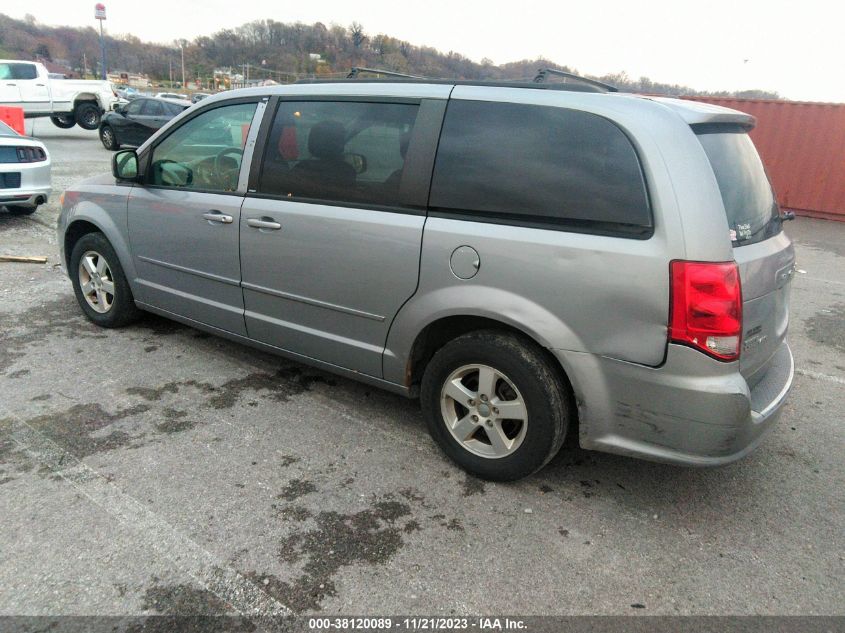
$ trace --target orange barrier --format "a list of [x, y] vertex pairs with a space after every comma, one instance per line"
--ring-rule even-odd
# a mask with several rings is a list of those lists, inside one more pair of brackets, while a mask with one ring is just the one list
[[25, 135], [24, 116], [24, 110], [19, 107], [0, 106], [0, 121], [2, 121], [11, 127], [16, 131], [22, 135]]
[[772, 181], [782, 208], [792, 210], [800, 215], [845, 221], [845, 104], [782, 101], [776, 100], [700, 97], [682, 97], [688, 99], [728, 107], [750, 114], [757, 119], [757, 125], [751, 134]]

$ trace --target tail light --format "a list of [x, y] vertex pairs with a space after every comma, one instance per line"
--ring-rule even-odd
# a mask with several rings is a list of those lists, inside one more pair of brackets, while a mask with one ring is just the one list
[[17, 157], [19, 163], [40, 162], [46, 160], [46, 155], [43, 149], [36, 147], [28, 147], [20, 147], [16, 148]]
[[720, 262], [716, 263], [683, 261], [673, 261], [670, 265], [671, 287], [669, 330], [670, 342], [688, 345], [722, 361], [732, 361], [739, 358], [742, 327], [742, 302], [739, 272], [736, 262]]

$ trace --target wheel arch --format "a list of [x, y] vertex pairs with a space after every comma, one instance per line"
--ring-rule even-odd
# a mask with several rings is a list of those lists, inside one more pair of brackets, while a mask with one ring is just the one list
[[136, 275], [134, 266], [127, 242], [110, 216], [101, 210], [99, 214], [88, 212], [77, 212], [65, 228], [63, 237], [64, 263], [66, 269], [70, 274], [70, 260], [72, 251], [75, 245], [84, 235], [96, 232], [102, 233], [109, 242], [117, 255], [130, 287], [134, 293], [136, 289], [135, 279]]
[[569, 423], [568, 438], [578, 438], [580, 434], [579, 410], [577, 405], [578, 399], [573, 382], [570, 378], [572, 368], [568, 368], [560, 357], [555, 354], [532, 333], [525, 328], [501, 319], [469, 313], [463, 313], [441, 317], [430, 322], [419, 332], [410, 349], [405, 370], [405, 386], [412, 397], [419, 395], [420, 384], [426, 368], [436, 352], [450, 341], [466, 333], [481, 330], [493, 330], [509, 333], [533, 344], [548, 361], [559, 377], [564, 387], [563, 397], [569, 400], [573, 416]]
[[82, 92], [75, 95], [73, 100], [74, 110], [83, 103], [92, 103], [96, 105], [102, 109], [102, 105], [97, 94], [88, 92]]

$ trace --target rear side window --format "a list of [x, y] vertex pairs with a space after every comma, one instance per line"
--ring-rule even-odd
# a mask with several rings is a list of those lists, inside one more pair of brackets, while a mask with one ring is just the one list
[[186, 109], [187, 106], [182, 106], [175, 104], [167, 103], [163, 103], [165, 110], [165, 114], [172, 116], [176, 116]]
[[143, 108], [141, 114], [145, 116], [162, 116], [164, 113], [164, 108], [161, 102], [156, 101], [152, 100], [146, 100], [143, 105]]
[[746, 245], [767, 239], [780, 231], [779, 212], [775, 197], [762, 162], [750, 138], [743, 128], [737, 126], [707, 125], [694, 128], [708, 157], [719, 186], [726, 213], [733, 245]]
[[456, 100], [449, 103], [436, 159], [430, 201], [431, 208], [485, 221], [504, 222], [635, 237], [646, 237], [651, 234], [652, 221], [644, 178], [635, 150], [626, 135], [610, 120], [585, 112], [555, 107]]
[[279, 105], [268, 141], [259, 181], [259, 192], [270, 195], [346, 203], [398, 206], [406, 155], [419, 106], [414, 104], [332, 101], [283, 101]]

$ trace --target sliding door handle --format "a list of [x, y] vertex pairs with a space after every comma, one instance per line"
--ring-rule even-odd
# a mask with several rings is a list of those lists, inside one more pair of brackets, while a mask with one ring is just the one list
[[202, 217], [210, 222], [222, 223], [223, 224], [231, 224], [233, 221], [233, 216], [224, 214], [218, 211], [211, 211], [211, 212], [202, 213]]
[[271, 219], [264, 218], [260, 219], [256, 218], [251, 218], [247, 220], [247, 225], [251, 227], [259, 229], [274, 230], [279, 230], [282, 228], [281, 224], [276, 222]]

